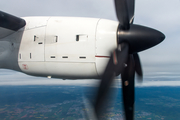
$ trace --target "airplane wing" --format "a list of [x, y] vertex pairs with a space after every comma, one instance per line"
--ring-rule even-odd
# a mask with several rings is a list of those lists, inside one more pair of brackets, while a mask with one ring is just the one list
[[15, 16], [9, 14], [4, 12], [0, 11], [0, 39], [5, 37], [17, 31], [21, 28], [25, 26], [26, 24], [25, 20]]

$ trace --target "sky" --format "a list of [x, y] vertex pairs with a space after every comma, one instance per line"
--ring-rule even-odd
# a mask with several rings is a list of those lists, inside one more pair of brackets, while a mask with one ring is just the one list
[[[177, 33], [180, 33], [180, 13], [179, 15], [180, 7], [180, 0], [136, 0], [135, 5], [135, 19], [134, 24], [138, 24], [154, 28], [162, 32], [166, 35], [166, 39], [160, 44], [152, 48], [145, 51], [139, 53], [144, 73], [144, 78], [150, 78], [152, 74], [155, 77], [162, 77], [164, 81], [164, 76], [169, 76], [171, 81], [177, 81], [172, 83], [177, 85], [178, 80], [180, 73], [180, 57], [179, 53], [180, 49], [179, 44], [180, 46], [180, 35]], [[64, 16], [85, 17], [102, 18], [117, 21], [113, 0], [37, 0], [1, 0], [0, 10], [19, 17], [32, 16]], [[10, 74], [16, 76], [11, 79], [19, 79], [18, 77], [21, 77], [27, 80], [34, 79], [37, 81], [43, 78], [37, 78], [28, 76], [20, 73], [4, 70], [0, 70], [4, 74], [0, 76], [0, 80], [7, 80], [11, 78]], [[55, 83], [57, 79], [53, 79]], [[154, 82], [153, 84], [158, 85]]]

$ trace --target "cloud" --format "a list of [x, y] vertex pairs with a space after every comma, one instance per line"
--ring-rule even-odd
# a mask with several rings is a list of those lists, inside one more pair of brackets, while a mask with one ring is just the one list
[[[51, 79], [39, 77], [35, 77], [31, 76], [18, 72], [14, 72], [10, 70], [0, 70], [0, 86], [7, 85], [14, 85], [12, 86], [21, 85], [50, 85], [69, 86], [80, 86], [91, 87], [95, 87], [99, 86], [100, 82], [100, 80], [95, 80], [93, 79], [89, 80], [83, 79], [85, 80], [71, 80], [53, 79], [53, 78]], [[180, 75], [176, 73], [164, 72], [159, 72], [161, 73], [156, 73], [147, 75], [144, 79], [143, 83], [138, 83], [136, 80], [136, 87], [153, 87], [168, 86], [168, 87], [172, 86], [172, 87], [176, 86], [180, 86], [180, 80], [179, 82], [180, 76]], [[121, 87], [121, 80], [117, 78], [114, 82], [112, 86], [115, 87]], [[6, 74], [3, 74], [4, 73]]]
[[96, 17], [98, 18], [104, 16], [104, 18], [110, 17], [111, 19], [112, 13], [115, 17], [114, 12], [115, 14], [114, 10], [113, 1], [109, 0], [97, 0], [99, 1], [93, 0], [66, 0], [68, 1], [60, 0], [49, 0], [43, 1], [43, 5], [42, 2], [42, 0], [37, 1], [37, 0], [26, 1], [22, 0], [2, 0], [0, 6], [1, 10], [9, 12], [15, 15], [21, 16], [69, 16], [88, 17]]
[[147, 82], [143, 82], [142, 84], [137, 84], [136, 87], [179, 87], [180, 85], [180, 81], [151, 81]]
[[10, 70], [2, 69], [0, 69], [0, 86], [5, 85], [16, 85], [14, 86], [19, 85], [60, 85], [77, 86], [97, 86], [99, 84], [99, 80], [65, 80], [52, 78], [50, 79], [42, 77], [37, 77], [31, 76], [18, 72]]

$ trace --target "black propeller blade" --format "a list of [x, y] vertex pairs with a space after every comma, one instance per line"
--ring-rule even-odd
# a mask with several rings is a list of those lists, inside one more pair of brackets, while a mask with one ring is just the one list
[[133, 54], [135, 65], [135, 70], [138, 75], [138, 79], [141, 83], [142, 81], [143, 73], [140, 61], [139, 55], [136, 53], [134, 54]]
[[121, 48], [121, 51], [117, 49], [111, 54], [111, 56], [104, 73], [102, 77], [101, 83], [98, 91], [96, 100], [94, 106], [97, 117], [99, 117], [101, 110], [102, 105], [105, 100], [106, 97], [111, 84], [112, 83], [115, 76], [115, 75], [119, 75], [121, 72], [122, 85], [123, 99], [125, 116], [126, 120], [133, 120], [134, 118], [134, 81], [135, 71], [139, 77], [139, 80], [142, 81], [143, 74], [141, 65], [139, 57], [137, 53], [138, 52], [148, 49], [158, 44], [163, 41], [165, 37], [164, 34], [154, 29], [138, 25], [134, 25], [132, 24], [134, 19], [134, 5], [135, 1], [133, 0], [115, 0], [115, 5], [117, 17], [119, 21], [119, 26], [117, 31], [117, 35], [118, 47], [118, 49], [120, 44]]
[[127, 59], [128, 55], [128, 45], [124, 45], [123, 47], [122, 45], [121, 51], [117, 49], [113, 52], [111, 56], [107, 66], [106, 67], [106, 68], [102, 77], [102, 79], [99, 89], [97, 99], [95, 105], [95, 111], [98, 116], [101, 111], [101, 107], [103, 103], [104, 99], [105, 101], [106, 95], [107, 93], [113, 80], [116, 75], [115, 73], [118, 72], [122, 72], [123, 68], [124, 68], [124, 64]]
[[133, 0], [115, 0], [115, 2], [116, 14], [119, 21], [124, 30], [128, 30], [130, 28], [130, 24], [132, 24], [134, 19], [134, 9], [135, 1]]
[[134, 86], [134, 79], [135, 71], [135, 67], [134, 67], [135, 65], [133, 57], [133, 55], [129, 55], [128, 58], [127, 62], [127, 66], [124, 70], [121, 75], [122, 80], [122, 84], [123, 100], [124, 106], [125, 116], [126, 120], [133, 120], [134, 116], [134, 89], [135, 89]]

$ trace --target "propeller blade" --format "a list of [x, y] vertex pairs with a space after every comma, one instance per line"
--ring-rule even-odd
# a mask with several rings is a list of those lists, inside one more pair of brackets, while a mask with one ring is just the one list
[[142, 80], [143, 74], [141, 64], [139, 56], [137, 53], [134, 53], [133, 55], [135, 63], [135, 70], [137, 74], [139, 79], [138, 79], [141, 83], [143, 79]]
[[117, 17], [120, 23], [120, 24], [124, 30], [128, 30], [130, 28], [130, 24], [132, 24], [134, 19], [134, 4], [135, 4], [134, 0], [115, 0], [115, 4], [116, 12]]
[[103, 75], [102, 78], [99, 88], [97, 95], [97, 97], [95, 103], [95, 112], [97, 116], [98, 117], [101, 112], [102, 105], [105, 100], [106, 97], [109, 89], [114, 78], [116, 74], [116, 72], [122, 71], [124, 68], [124, 64], [127, 59], [128, 53], [128, 44], [123, 44], [122, 49], [121, 47], [121, 51], [117, 49], [112, 53], [109, 61], [107, 65]]
[[133, 120], [134, 118], [134, 100], [135, 102], [134, 95], [134, 79], [135, 69], [134, 65], [135, 65], [133, 58], [132, 54], [131, 56], [130, 54], [127, 62], [127, 67], [126, 67], [121, 75], [122, 81], [122, 85], [123, 99], [124, 107], [125, 115], [125, 119], [128, 120]]

